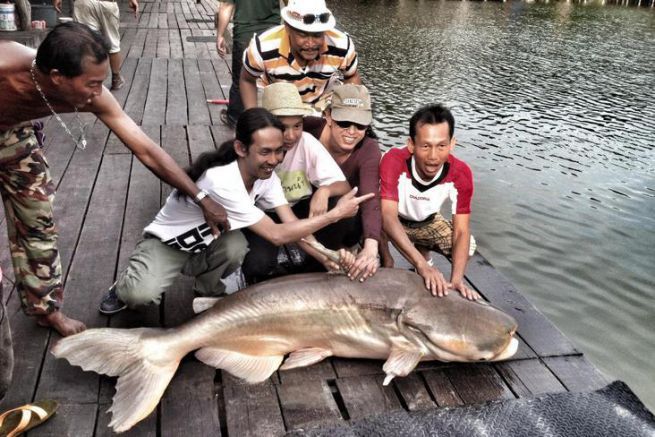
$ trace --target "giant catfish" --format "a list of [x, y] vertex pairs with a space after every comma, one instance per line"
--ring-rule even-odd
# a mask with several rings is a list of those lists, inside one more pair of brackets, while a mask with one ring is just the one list
[[323, 273], [312, 273], [288, 276], [260, 283], [223, 298], [202, 314], [177, 328], [91, 329], [59, 341], [53, 349], [53, 354], [87, 370], [118, 377], [112, 408], [113, 416], [110, 424], [116, 432], [125, 431], [150, 414], [156, 406], [184, 356], [193, 350], [198, 360], [253, 383], [264, 381], [276, 371], [311, 365], [331, 356], [382, 359], [386, 386], [395, 376], [406, 376], [422, 360], [458, 361], [465, 362], [502, 360], [511, 357], [517, 350], [518, 342], [514, 335], [518, 325], [512, 317], [482, 301], [468, 301], [455, 291], [442, 298], [434, 297], [426, 290], [421, 277], [411, 271], [382, 268], [364, 283], [349, 280], [346, 276]]

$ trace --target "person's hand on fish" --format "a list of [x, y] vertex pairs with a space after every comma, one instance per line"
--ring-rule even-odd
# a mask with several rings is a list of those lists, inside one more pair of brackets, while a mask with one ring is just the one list
[[337, 221], [343, 218], [351, 217], [357, 214], [359, 208], [359, 204], [373, 197], [376, 194], [370, 193], [355, 198], [358, 188], [355, 187], [348, 193], [341, 197], [334, 208], [330, 210], [327, 214], [331, 214], [336, 217]]
[[313, 194], [310, 201], [308, 217], [312, 217], [321, 215], [327, 212], [328, 208], [328, 202], [330, 194], [329, 190], [325, 187], [319, 187]]
[[424, 279], [425, 287], [435, 296], [442, 297], [448, 294], [449, 283], [445, 279], [442, 273], [436, 268], [430, 265], [426, 262], [416, 268], [417, 273]]
[[338, 263], [329, 258], [328, 257], [324, 263], [324, 265], [329, 272], [347, 272], [354, 263], [355, 261], [355, 255], [349, 251], [345, 249], [339, 249], [337, 252], [339, 259]]
[[379, 266], [379, 260], [377, 254], [377, 250], [365, 244], [361, 251], [356, 256], [352, 265], [348, 268], [347, 273], [348, 277], [352, 280], [358, 280], [362, 282], [375, 274]]
[[478, 300], [481, 296], [476, 291], [469, 287], [462, 281], [452, 282], [448, 285], [453, 289], [459, 291], [462, 296], [470, 300]]

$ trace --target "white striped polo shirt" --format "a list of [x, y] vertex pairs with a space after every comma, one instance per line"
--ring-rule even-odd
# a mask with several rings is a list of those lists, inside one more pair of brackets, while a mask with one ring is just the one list
[[297, 87], [304, 103], [315, 104], [324, 93], [329, 85], [338, 79], [347, 79], [355, 74], [357, 69], [357, 56], [353, 42], [349, 35], [336, 29], [325, 32], [324, 42], [319, 56], [304, 67], [300, 66], [291, 52], [288, 34], [284, 25], [279, 25], [253, 37], [243, 56], [243, 65], [247, 72], [259, 79], [262, 87], [277, 82], [291, 82]]

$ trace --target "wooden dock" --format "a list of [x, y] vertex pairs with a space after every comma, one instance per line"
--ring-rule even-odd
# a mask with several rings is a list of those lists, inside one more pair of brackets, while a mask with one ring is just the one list
[[[382, 361], [331, 359], [307, 368], [276, 373], [267, 383], [251, 386], [188, 357], [181, 366], [154, 413], [125, 435], [144, 436], [241, 436], [280, 435], [291, 430], [361, 418], [371, 414], [402, 409], [410, 411], [478, 403], [493, 400], [531, 397], [543, 393], [596, 390], [608, 382], [567, 338], [481, 256], [476, 254], [469, 264], [467, 280], [488, 300], [516, 318], [519, 324], [520, 349], [511, 361], [489, 364], [422, 363], [409, 377], [395, 379], [389, 387], [383, 387]], [[60, 249], [66, 283], [65, 312], [92, 327], [176, 326], [192, 317], [190, 279], [181, 277], [159, 307], [150, 307], [137, 312], [125, 311], [110, 319], [97, 313], [98, 301], [124, 266], [145, 225], [152, 219], [171, 190], [146, 170], [102, 123], [86, 113], [88, 148], [77, 151], [69, 138], [54, 119], [47, 119], [46, 155], [58, 187], [55, 209], [60, 232]], [[206, 99], [226, 98], [230, 85], [229, 60], [220, 60], [215, 51], [213, 24], [214, 2], [181, 0], [141, 1], [142, 13], [137, 22], [122, 1], [122, 51], [125, 57], [122, 71], [128, 81], [124, 88], [114, 94], [129, 115], [182, 166], [204, 151], [215, 148], [231, 135], [218, 119], [221, 106], [206, 104]], [[1, 411], [38, 399], [56, 399], [62, 404], [59, 411], [48, 423], [30, 432], [29, 436], [110, 436], [108, 408], [114, 391], [114, 379], [102, 377], [57, 360], [48, 352], [59, 337], [23, 315], [15, 290], [5, 231], [0, 236], [4, 282], [13, 332], [16, 363], [12, 387], [0, 407]], [[450, 271], [447, 260], [435, 259], [442, 270]]]

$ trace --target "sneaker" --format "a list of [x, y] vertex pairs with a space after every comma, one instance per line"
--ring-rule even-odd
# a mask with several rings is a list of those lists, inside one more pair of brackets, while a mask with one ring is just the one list
[[99, 312], [105, 315], [110, 315], [115, 314], [123, 310], [128, 307], [125, 303], [119, 299], [116, 293], [115, 283], [110, 288], [106, 294], [104, 295], [99, 307]]
[[117, 90], [121, 89], [124, 85], [125, 84], [125, 80], [123, 78], [120, 74], [117, 75], [112, 77], [112, 81], [111, 90]]
[[231, 120], [227, 112], [227, 109], [222, 109], [219, 115], [219, 117], [222, 123], [229, 127], [230, 129], [234, 129], [236, 124], [235, 122]]

